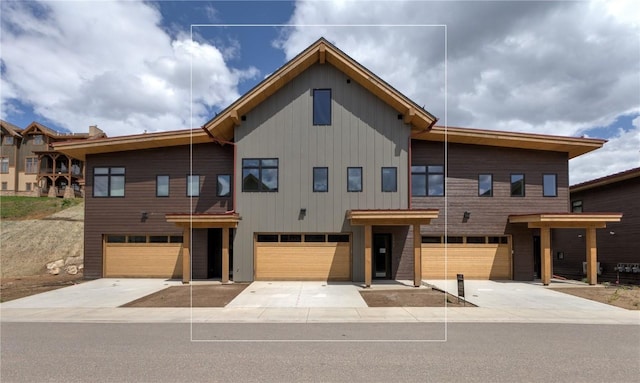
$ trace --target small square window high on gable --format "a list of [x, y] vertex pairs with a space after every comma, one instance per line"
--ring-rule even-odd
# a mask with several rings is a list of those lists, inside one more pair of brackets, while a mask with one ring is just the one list
[[313, 89], [313, 125], [331, 125], [331, 89]]

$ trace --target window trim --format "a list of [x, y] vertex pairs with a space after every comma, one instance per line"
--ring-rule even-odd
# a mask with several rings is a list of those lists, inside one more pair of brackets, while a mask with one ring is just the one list
[[[92, 191], [92, 198], [124, 198], [126, 195], [126, 166], [93, 166]], [[95, 169], [107, 169], [107, 174], [98, 174], [98, 176], [103, 177], [107, 176], [107, 195], [98, 196], [95, 194], [96, 190], [95, 183], [96, 176]], [[120, 196], [115, 196], [111, 195], [112, 191], [111, 184], [112, 186], [112, 177], [123, 177], [123, 194]], [[121, 174], [112, 174], [112, 169], [118, 169], [121, 168], [125, 171]]]
[[[543, 197], [552, 198], [557, 197], [558, 195], [558, 178], [557, 173], [543, 173], [542, 178], [542, 193]], [[554, 194], [552, 195], [548, 195], [546, 194], [545, 185], [545, 177], [548, 176], [553, 176], [554, 178]]]
[[[332, 88], [314, 88], [312, 91], [312, 120], [313, 126], [332, 126]], [[329, 101], [328, 119], [328, 123], [321, 123], [316, 121], [316, 92], [322, 91], [323, 92], [328, 91]]]
[[[170, 197], [170, 176], [167, 174], [157, 174], [156, 177], [156, 197], [159, 198], [166, 198]], [[167, 191], [166, 195], [159, 195], [158, 192], [158, 188], [159, 184], [158, 181], [160, 177], [166, 177], [167, 179]]]
[[[186, 185], [185, 192], [187, 197], [199, 197], [200, 195], [201, 182], [200, 178], [200, 174], [187, 174], [185, 180], [186, 178]], [[197, 190], [197, 194], [191, 194], [190, 196], [189, 190], [191, 183], [191, 181], [190, 183], [192, 177], [197, 177], [198, 185]]]
[[[10, 161], [9, 157], [0, 157], [0, 174], [8, 174], [10, 171]], [[6, 162], [6, 170], [3, 169]]]
[[[386, 193], [393, 193], [398, 191], [398, 174], [397, 167], [381, 167], [381, 192]], [[384, 171], [386, 170], [393, 170], [394, 172], [394, 185], [393, 190], [385, 190], [384, 177]]]
[[[347, 167], [347, 192], [363, 192], [363, 167], [359, 166], [361, 167]], [[359, 186], [360, 186], [358, 190], [351, 190], [349, 183], [349, 170], [351, 169], [359, 169], [360, 173], [360, 179]]]
[[[232, 196], [233, 184], [232, 175], [230, 174], [217, 174], [216, 177], [216, 196], [219, 197], [225, 198], [230, 197]], [[229, 179], [229, 189], [228, 193], [223, 195], [220, 190], [221, 188], [219, 187], [220, 183], [219, 181], [220, 177], [228, 177]]]
[[[329, 174], [328, 167], [313, 167], [312, 172], [312, 188], [313, 192], [323, 193], [327, 193], [329, 190]], [[316, 186], [316, 170], [325, 170], [326, 172], [326, 188], [325, 190], [317, 189]]]
[[[526, 177], [524, 173], [510, 173], [510, 197], [516, 197], [521, 198], [526, 196], [526, 190], [525, 192], [526, 186]], [[512, 176], [522, 175], [522, 193], [518, 195], [514, 195], [513, 192], [513, 183]]]
[[[493, 197], [493, 192], [494, 188], [493, 183], [493, 173], [479, 173], [478, 176], [478, 197], [487, 198]], [[489, 176], [490, 178], [490, 187], [489, 192], [491, 192], [487, 195], [484, 195], [484, 193], [481, 193], [481, 189], [480, 188], [481, 184], [480, 177], [482, 176]]]
[[[279, 158], [241, 158], [241, 165], [242, 177], [241, 181], [242, 187], [242, 192], [253, 193], [274, 193], [279, 191]], [[262, 179], [262, 169], [276, 169], [276, 186], [274, 190], [264, 190], [262, 187], [263, 184]], [[245, 180], [244, 173], [245, 169], [258, 169], [258, 178], [259, 182], [258, 186], [258, 190], [245, 190]], [[258, 161], [258, 166], [256, 167], [252, 166], [246, 167], [243, 162], [247, 160], [251, 160]], [[277, 166], [263, 166], [262, 163], [264, 161], [277, 161]]]

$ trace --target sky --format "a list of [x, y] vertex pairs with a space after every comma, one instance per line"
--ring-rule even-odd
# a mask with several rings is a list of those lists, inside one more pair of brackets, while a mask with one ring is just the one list
[[640, 4], [633, 0], [535, 1], [218, 1], [4, 1], [0, 3], [0, 118], [24, 128], [33, 120], [60, 131], [87, 132], [90, 125], [97, 125], [110, 136], [182, 129], [200, 126], [322, 36], [440, 119], [438, 125], [608, 139], [603, 148], [570, 161], [570, 184], [574, 184], [640, 166]]

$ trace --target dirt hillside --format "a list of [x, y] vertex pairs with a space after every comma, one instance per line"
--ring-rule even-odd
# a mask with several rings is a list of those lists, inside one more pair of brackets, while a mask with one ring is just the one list
[[84, 210], [84, 203], [80, 204], [41, 219], [31, 220], [12, 221], [3, 219], [0, 223], [0, 269], [2, 277], [19, 277], [46, 273], [46, 263], [69, 257], [83, 256]]

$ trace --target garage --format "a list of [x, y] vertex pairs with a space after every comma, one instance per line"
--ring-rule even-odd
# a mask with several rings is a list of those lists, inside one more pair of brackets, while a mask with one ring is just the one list
[[[445, 237], [422, 236], [422, 271], [423, 279], [455, 279], [457, 274], [463, 274], [466, 279], [479, 279], [508, 280], [512, 279], [512, 261], [510, 236], [453, 236]], [[445, 241], [446, 243], [446, 256], [445, 253]]]
[[347, 281], [351, 280], [351, 235], [343, 233], [336, 234], [318, 233], [297, 233], [293, 234], [256, 234], [254, 243], [255, 259], [255, 280], [290, 280]]
[[104, 254], [103, 273], [104, 277], [178, 278], [182, 277], [182, 257], [181, 253], [182, 241], [182, 236], [158, 235], [104, 235]]

